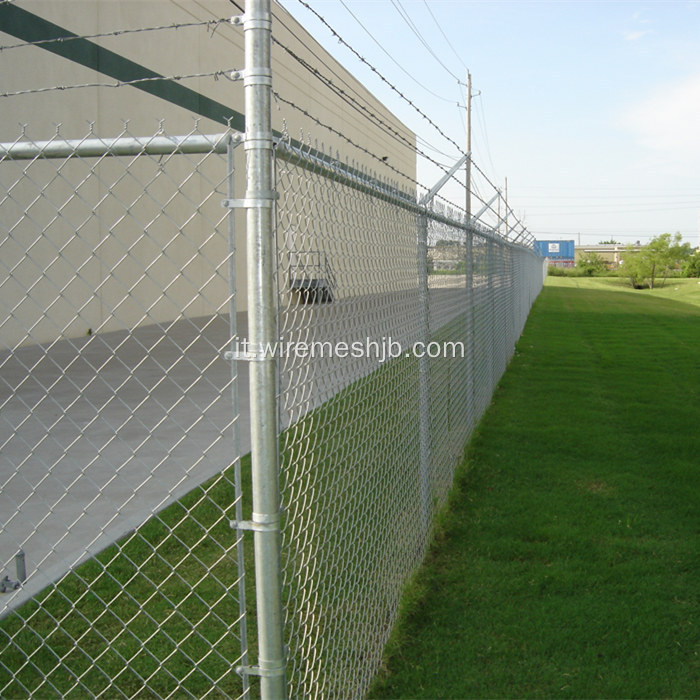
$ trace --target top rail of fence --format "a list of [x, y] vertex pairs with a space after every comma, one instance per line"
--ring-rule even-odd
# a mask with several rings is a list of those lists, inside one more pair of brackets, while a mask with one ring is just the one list
[[[115, 156], [190, 154], [211, 152], [225, 154], [229, 143], [242, 143], [245, 134], [234, 130], [224, 132], [210, 135], [192, 134], [181, 136], [158, 135], [147, 137], [122, 136], [108, 139], [91, 136], [79, 139], [65, 139], [58, 137], [45, 141], [22, 140], [0, 143], [0, 160], [18, 161], [39, 159], [84, 158], [95, 158]], [[315, 149], [285, 138], [275, 138], [276, 156], [285, 161], [325, 176], [353, 189], [383, 200], [418, 215], [424, 215], [433, 221], [461, 229], [512, 247], [527, 248], [532, 247], [508, 238], [472, 219], [470, 223], [465, 218], [448, 216], [420, 203], [414, 193], [402, 190], [395, 184], [384, 182], [375, 175], [352, 166]]]
[[316, 173], [358, 191], [375, 197], [419, 215], [425, 215], [431, 220], [467, 231], [511, 247], [531, 249], [531, 246], [507, 239], [494, 230], [480, 224], [474, 218], [470, 221], [445, 215], [419, 202], [414, 193], [404, 191], [388, 182], [383, 182], [376, 176], [356, 168], [321, 152], [284, 139], [276, 139], [276, 156], [285, 161]]
[[229, 131], [213, 135], [193, 134], [182, 136], [172, 136], [160, 135], [148, 137], [120, 137], [105, 139], [96, 137], [70, 140], [59, 138], [43, 141], [24, 140], [13, 142], [0, 143], [0, 160], [60, 159], [71, 157], [81, 157], [85, 158], [110, 156], [167, 155], [175, 153], [189, 154], [214, 152], [221, 154], [226, 153], [229, 141], [240, 141], [244, 138], [240, 132]]

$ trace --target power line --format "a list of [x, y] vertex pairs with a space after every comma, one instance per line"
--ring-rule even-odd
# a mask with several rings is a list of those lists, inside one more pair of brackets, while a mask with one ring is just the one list
[[[534, 209], [539, 217], [584, 216], [597, 216], [603, 214], [631, 214], [643, 212], [648, 213], [659, 211], [674, 211], [697, 210], [700, 205], [697, 202], [691, 205], [675, 206], [660, 206], [640, 207], [638, 206], [633, 209], [592, 209], [590, 206], [586, 207], [589, 211], [569, 211], [570, 208], [560, 211], [541, 211], [541, 207]], [[531, 213], [534, 208], [530, 208]]]
[[460, 79], [442, 62], [432, 49], [427, 41], [422, 35], [411, 19], [404, 7], [401, 4], [400, 0], [391, 0], [392, 4], [404, 21], [432, 57], [442, 66], [445, 71], [459, 83]]
[[433, 13], [427, 1], [423, 0], [423, 3], [428, 11], [445, 40], [448, 45], [460, 62], [466, 71], [468, 71], [468, 68], [450, 42], [449, 39], [443, 30], [437, 19]]
[[400, 70], [414, 82], [431, 95], [441, 100], [452, 104], [454, 101], [439, 95], [419, 81], [418, 81], [414, 75], [409, 72], [391, 55], [373, 35], [355, 14], [350, 9], [344, 1], [345, 0], [340, 0], [340, 3], [380, 49]]
[[[687, 198], [692, 195], [697, 196], [697, 188], [690, 192], [685, 193], [679, 192], [671, 194], [650, 194], [608, 195], [603, 194], [559, 195], [529, 195], [528, 199], [565, 200], [570, 201], [590, 199], [596, 200], [609, 199], [619, 199], [623, 200], [636, 199], [642, 199], [646, 200], [655, 199], [660, 199]], [[700, 198], [696, 201], [700, 204]], [[603, 191], [607, 191], [606, 187]]]
[[485, 107], [484, 99], [481, 91], [477, 96], [481, 96], [480, 105], [481, 109], [476, 110], [484, 139], [484, 145], [486, 149], [486, 155], [493, 172], [497, 171], [496, 170], [492, 157], [486, 124]]

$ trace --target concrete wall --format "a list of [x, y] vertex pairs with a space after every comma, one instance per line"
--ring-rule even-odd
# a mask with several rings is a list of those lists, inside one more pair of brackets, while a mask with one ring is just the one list
[[[142, 158], [123, 178], [124, 160], [0, 164], [0, 183], [13, 194], [0, 213], [0, 275], [5, 321], [0, 328], [4, 347], [69, 337], [227, 311], [228, 284], [226, 215], [219, 202], [226, 196], [226, 157], [176, 157], [162, 159]], [[273, 5], [273, 85], [281, 99], [273, 106], [273, 128], [296, 138], [320, 142], [326, 152], [339, 153], [383, 178], [401, 180], [393, 168], [408, 176], [399, 185], [410, 188], [415, 175], [415, 149], [388, 136], [384, 130], [361, 117], [282, 47], [320, 70], [414, 145], [415, 137], [350, 74], [329, 56], [281, 6]], [[15, 142], [23, 128], [33, 141], [51, 139], [59, 126], [62, 139], [84, 138], [91, 129], [102, 138], [116, 137], [126, 129], [131, 136], [150, 136], [158, 131], [161, 119], [167, 135], [191, 133], [197, 118], [200, 133], [218, 133], [226, 128], [218, 121], [131, 87], [86, 87], [3, 98], [0, 142]], [[162, 75], [173, 76], [243, 68], [243, 28], [229, 23], [90, 39], [94, 43]], [[219, 19], [239, 13], [227, 0], [20, 0], [13, 4], [78, 35]], [[117, 82], [97, 70], [34, 46], [0, 52], [0, 91], [5, 92], [67, 85]], [[229, 108], [238, 127], [244, 108], [243, 83], [207, 77], [183, 80], [181, 84]], [[238, 310], [246, 310], [245, 245], [242, 211], [236, 213], [236, 270]], [[334, 256], [340, 274], [345, 256], [342, 240], [356, 245], [350, 226], [335, 243]], [[239, 147], [236, 157], [236, 196], [244, 195], [244, 152]], [[349, 146], [334, 130], [378, 156], [379, 161]], [[19, 44], [16, 37], [0, 33], [1, 45]], [[334, 131], [326, 130], [304, 115], [304, 110]], [[27, 166], [29, 178], [14, 186]]]

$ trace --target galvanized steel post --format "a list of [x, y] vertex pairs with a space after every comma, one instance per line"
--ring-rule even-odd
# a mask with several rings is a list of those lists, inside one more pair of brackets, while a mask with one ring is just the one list
[[420, 306], [420, 339], [423, 344], [423, 350], [418, 359], [419, 405], [419, 451], [420, 515], [426, 538], [423, 544], [427, 544], [427, 536], [430, 527], [431, 509], [431, 480], [430, 476], [431, 460], [430, 399], [430, 391], [429, 360], [425, 351], [430, 340], [429, 294], [427, 270], [427, 242], [428, 220], [427, 214], [423, 211], [418, 218], [418, 291]]
[[248, 524], [254, 535], [255, 569], [258, 633], [258, 667], [253, 671], [261, 677], [261, 697], [265, 700], [286, 698], [285, 662], [281, 573], [281, 542], [277, 392], [277, 359], [260, 351], [276, 337], [276, 290], [275, 285], [276, 249], [274, 230], [273, 134], [271, 124], [271, 23], [270, 0], [247, 0], [243, 20], [245, 51], [244, 87], [246, 126], [244, 144], [247, 162], [247, 187], [244, 203], [247, 213], [247, 279], [250, 346], [259, 350], [249, 364], [250, 390], [252, 486], [253, 521]]
[[474, 375], [475, 371], [475, 342], [474, 325], [475, 321], [474, 298], [473, 231], [471, 225], [469, 212], [467, 212], [466, 220], [465, 241], [466, 300], [467, 312], [467, 350], [466, 357], [468, 377], [469, 425], [470, 435], [476, 423], [476, 403]]

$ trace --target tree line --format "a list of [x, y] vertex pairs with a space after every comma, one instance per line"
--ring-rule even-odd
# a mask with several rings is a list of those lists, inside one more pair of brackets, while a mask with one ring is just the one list
[[[618, 274], [627, 279], [634, 288], [652, 288], [664, 283], [669, 276], [680, 274], [687, 277], [700, 277], [700, 250], [694, 251], [689, 243], [682, 243], [682, 236], [679, 232], [675, 234], [665, 233], [655, 237], [647, 244], [638, 249], [628, 246], [620, 262]], [[585, 275], [594, 275], [604, 272], [607, 268], [605, 260], [594, 251], [578, 259], [577, 266]]]

